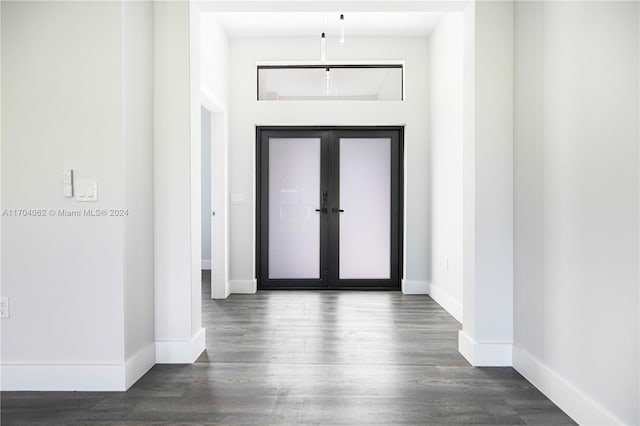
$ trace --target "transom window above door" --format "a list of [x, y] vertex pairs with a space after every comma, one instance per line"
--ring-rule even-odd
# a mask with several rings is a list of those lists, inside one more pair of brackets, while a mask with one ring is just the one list
[[327, 64], [289, 65], [257, 65], [257, 101], [317, 101], [321, 100], [340, 101], [402, 101], [404, 97], [403, 78], [404, 68], [402, 64], [364, 64], [354, 65], [325, 63]]

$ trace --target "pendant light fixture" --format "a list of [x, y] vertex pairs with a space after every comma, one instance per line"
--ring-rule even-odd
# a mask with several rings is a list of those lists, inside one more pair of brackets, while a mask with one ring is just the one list
[[340, 40], [339, 40], [341, 44], [344, 44], [345, 40], [345, 27], [344, 14], [341, 14], [340, 17]]
[[325, 92], [328, 96], [331, 92], [331, 86], [330, 73], [330, 69], [331, 68], [327, 67], [325, 69]]
[[320, 50], [320, 54], [321, 62], [326, 62], [327, 58], [327, 44], [326, 37], [324, 32], [323, 31], [321, 35]]

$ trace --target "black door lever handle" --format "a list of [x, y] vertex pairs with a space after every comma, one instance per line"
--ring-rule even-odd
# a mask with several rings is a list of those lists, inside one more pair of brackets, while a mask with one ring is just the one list
[[342, 209], [332, 208], [332, 213], [341, 213], [345, 211]]
[[315, 209], [316, 212], [327, 213], [327, 208], [321, 208], [319, 209]]

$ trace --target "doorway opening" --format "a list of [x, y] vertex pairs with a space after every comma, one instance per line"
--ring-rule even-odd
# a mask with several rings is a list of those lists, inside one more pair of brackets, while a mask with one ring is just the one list
[[201, 121], [200, 125], [201, 137], [200, 153], [201, 171], [201, 245], [202, 261], [201, 265], [203, 282], [210, 283], [210, 297], [216, 299], [223, 299], [229, 296], [229, 278], [228, 236], [227, 175], [227, 113], [221, 102], [206, 91], [202, 91], [200, 107]]
[[212, 197], [213, 190], [212, 185], [212, 116], [211, 112], [202, 105], [201, 110], [201, 205], [202, 212], [201, 237], [201, 248], [203, 277], [211, 274], [213, 254], [212, 247], [213, 236], [212, 233], [212, 223], [215, 212], [213, 208]]
[[402, 275], [403, 193], [403, 127], [257, 127], [256, 271], [259, 289], [400, 290]]

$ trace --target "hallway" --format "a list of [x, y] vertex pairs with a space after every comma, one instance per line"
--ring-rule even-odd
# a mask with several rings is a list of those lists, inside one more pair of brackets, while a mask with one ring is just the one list
[[260, 292], [256, 295], [234, 295], [225, 300], [214, 301], [209, 298], [209, 276], [205, 274], [203, 286], [203, 323], [207, 328], [207, 349], [195, 365], [157, 365], [126, 393], [93, 392], [6, 392], [2, 394], [2, 424], [178, 424], [382, 424], [536, 424], [541, 425], [574, 423], [512, 368], [471, 368], [457, 350], [457, 331], [460, 325], [427, 296], [405, 296], [397, 292]]

